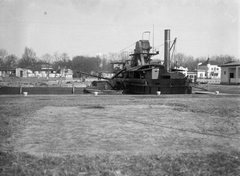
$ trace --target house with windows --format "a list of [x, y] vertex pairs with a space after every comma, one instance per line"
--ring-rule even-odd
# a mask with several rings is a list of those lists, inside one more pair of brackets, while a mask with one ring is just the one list
[[31, 70], [23, 68], [12, 68], [0, 67], [0, 77], [28, 77], [28, 73], [32, 71]]
[[187, 76], [188, 70], [188, 68], [185, 68], [181, 66], [179, 67], [175, 67], [171, 70], [173, 71], [177, 71], [182, 73], [186, 76]]
[[60, 77], [68, 79], [72, 79], [73, 77], [73, 71], [70, 69], [60, 69], [56, 70], [50, 67], [48, 68], [44, 68], [46, 67], [32, 69], [22, 68], [10, 68], [0, 67], [0, 77], [20, 77], [25, 78], [29, 77], [44, 78], [56, 78]]
[[204, 79], [202, 78], [206, 78], [206, 71], [205, 70], [197, 69], [197, 78]]
[[126, 62], [120, 61], [113, 61], [115, 62], [111, 62], [112, 66], [112, 72], [115, 73], [116, 73], [122, 69], [124, 69], [122, 68], [126, 65], [127, 68], [129, 66], [127, 65], [131, 65]]
[[187, 74], [188, 78], [192, 80], [192, 82], [196, 82], [197, 80], [197, 72], [195, 71], [191, 71], [193, 72], [188, 71]]
[[240, 84], [240, 62], [233, 61], [229, 61], [231, 62], [228, 62], [222, 65], [220, 65], [221, 69], [221, 84]]
[[55, 77], [56, 73], [55, 69], [54, 71], [53, 68], [40, 68], [38, 69], [34, 69], [32, 70], [32, 74], [29, 74], [29, 77]]
[[16, 68], [7, 68], [1, 67], [0, 70], [0, 77], [9, 77], [17, 75], [16, 74]]
[[73, 70], [69, 69], [64, 69], [66, 68], [58, 70], [57, 74], [59, 71], [60, 73], [60, 77], [63, 77], [67, 79], [72, 79], [73, 77]]
[[38, 69], [33, 69], [31, 74], [27, 75], [30, 77], [35, 77], [52, 78], [56, 78], [60, 77], [68, 79], [72, 79], [73, 77], [73, 71], [70, 69], [62, 69], [56, 70], [52, 68], [40, 68]]
[[207, 61], [198, 64], [197, 73], [197, 77], [200, 78], [209, 78], [207, 79], [211, 78], [218, 79], [221, 77], [221, 67], [220, 67], [215, 63], [209, 60], [211, 59], [209, 58], [208, 57]]

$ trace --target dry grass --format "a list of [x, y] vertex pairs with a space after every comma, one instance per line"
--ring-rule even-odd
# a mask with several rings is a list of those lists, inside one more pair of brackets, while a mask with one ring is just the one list
[[41, 157], [37, 157], [24, 153], [12, 155], [14, 154], [2, 153], [1, 158], [8, 158], [9, 160], [4, 160], [4, 167], [2, 167], [0, 171], [5, 175], [78, 175], [108, 175], [112, 176], [135, 175], [163, 175], [190, 176], [194, 175], [198, 176], [203, 175], [223, 175], [221, 176], [232, 175], [237, 176], [240, 172], [240, 152], [233, 151], [230, 153], [216, 152], [209, 154], [202, 155], [196, 154], [181, 154], [173, 156], [162, 156], [157, 154], [153, 155], [132, 155], [128, 156], [124, 155], [97, 155], [93, 156], [71, 155], [60, 156], [62, 157], [44, 155]]
[[159, 97], [155, 96], [97, 96], [55, 96], [1, 97], [0, 112], [2, 114], [0, 124], [1, 149], [0, 158], [0, 175], [102, 175], [236, 175], [240, 174], [240, 132], [240, 111], [240, 97], [206, 95], [168, 96], [163, 95]]

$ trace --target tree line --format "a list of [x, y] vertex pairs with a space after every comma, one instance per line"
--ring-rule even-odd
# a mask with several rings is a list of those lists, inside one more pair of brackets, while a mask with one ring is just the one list
[[[172, 66], [180, 67], [181, 66], [187, 68], [188, 68], [189, 71], [196, 71], [197, 68], [199, 63], [203, 63], [207, 61], [208, 57], [201, 57], [195, 58], [192, 56], [185, 55], [184, 53], [177, 53], [174, 58], [173, 58], [171, 62]], [[212, 65], [221, 65], [230, 61], [238, 61], [240, 60], [234, 57], [235, 56], [225, 55], [213, 55], [215, 56], [211, 56], [211, 58], [209, 58]]]
[[36, 69], [40, 69], [43, 65], [46, 67], [52, 68], [56, 70], [64, 68], [67, 69], [72, 69], [74, 73], [74, 76], [76, 76], [78, 71], [82, 71], [84, 72], [91, 73], [92, 71], [96, 72], [105, 71], [111, 71], [111, 64], [109, 58], [110, 55], [105, 55], [93, 57], [85, 56], [76, 56], [71, 59], [70, 58], [67, 53], [61, 53], [61, 54], [56, 52], [52, 54], [45, 54], [41, 57], [37, 57], [37, 55], [35, 51], [31, 48], [25, 47], [24, 51], [21, 58], [19, 58], [16, 56], [12, 54], [9, 55], [7, 51], [4, 49], [0, 49], [0, 67], [9, 68], [13, 68], [20, 67], [18, 68]]
[[[130, 59], [124, 54], [111, 53], [94, 57], [84, 56], [75, 56], [71, 60], [67, 53], [61, 53], [56, 52], [52, 54], [44, 54], [40, 59], [32, 48], [25, 47], [24, 51], [21, 58], [19, 58], [13, 54], [9, 54], [5, 49], [0, 49], [0, 67], [11, 68], [18, 67], [22, 68], [35, 69], [39, 69], [43, 65], [51, 67], [56, 70], [61, 68], [72, 69], [74, 73], [74, 76], [77, 76], [79, 71], [90, 73], [92, 72], [111, 71], [112, 67], [111, 66], [111, 61]], [[174, 66], [179, 67], [181, 66], [186, 68], [190, 71], [194, 71], [197, 69], [198, 63], [202, 63], [206, 61], [208, 57], [203, 57], [195, 58], [182, 53], [176, 53], [171, 61], [171, 66], [174, 67]], [[240, 61], [233, 56], [227, 55], [216, 55], [209, 58], [214, 64], [219, 65], [223, 64], [229, 61]]]
[[33, 49], [26, 47], [24, 50], [24, 51], [21, 58], [19, 58], [16, 56], [12, 54], [9, 55], [7, 51], [4, 49], [0, 49], [0, 67], [11, 68], [17, 67], [24, 68], [34, 69], [41, 68], [41, 65], [45, 64], [46, 65], [50, 65], [50, 64], [55, 67], [62, 66], [63, 66], [67, 67], [71, 65], [70, 59], [68, 55], [66, 53], [58, 54], [57, 52], [52, 55], [48, 54], [43, 55], [41, 58], [37, 57], [37, 56]]

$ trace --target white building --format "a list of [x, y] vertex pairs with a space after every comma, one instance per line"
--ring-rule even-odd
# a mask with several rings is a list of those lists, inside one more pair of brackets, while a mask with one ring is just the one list
[[221, 76], [221, 67], [220, 67], [216, 64], [215, 64], [209, 60], [211, 59], [209, 57], [206, 62], [202, 63], [200, 63], [198, 64], [197, 75], [198, 78], [220, 78]]
[[188, 75], [188, 68], [185, 68], [181, 66], [179, 67], [174, 67], [174, 69], [171, 69], [182, 73], [186, 76]]
[[236, 62], [232, 61], [230, 62], [228, 62], [222, 65], [220, 65], [221, 69], [221, 84], [240, 84], [240, 62]]
[[28, 73], [32, 71], [31, 70], [22, 68], [0, 68], [0, 77], [28, 77]]
[[102, 76], [106, 78], [110, 78], [114, 76], [114, 73], [110, 72], [102, 72]]
[[196, 82], [197, 80], [197, 72], [195, 71], [191, 72], [187, 72], [188, 79], [189, 78], [193, 81], [191, 82]]
[[206, 71], [205, 70], [197, 69], [197, 78], [206, 78]]
[[65, 69], [55, 70], [52, 68], [39, 68], [41, 69], [37, 69], [33, 70], [32, 74], [29, 74], [29, 77], [39, 77], [46, 78], [44, 77], [51, 78], [56, 78], [60, 77], [68, 79], [72, 79], [73, 77], [73, 71], [70, 69]]
[[61, 69], [60, 74], [61, 72], [61, 76], [66, 78], [67, 79], [72, 79], [73, 77], [73, 70], [69, 69]]

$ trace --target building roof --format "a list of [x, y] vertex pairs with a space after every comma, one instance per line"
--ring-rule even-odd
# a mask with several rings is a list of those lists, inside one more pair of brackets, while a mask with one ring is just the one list
[[208, 64], [213, 65], [217, 65], [217, 62], [211, 61], [210, 62], [210, 58], [208, 58], [207, 61], [206, 61], [199, 65], [200, 66], [206, 66]]
[[240, 66], [240, 62], [232, 61], [228, 62], [224, 64], [218, 66], [220, 67], [224, 67], [235, 66]]
[[197, 74], [197, 71], [188, 71], [187, 74]]
[[197, 72], [205, 72], [205, 70], [199, 69], [197, 69]]
[[13, 71], [17, 69], [15, 68], [10, 68], [4, 67], [0, 67], [0, 71]]
[[52, 68], [46, 69], [48, 68], [35, 68], [37, 69], [32, 69], [32, 71], [57, 71]]

